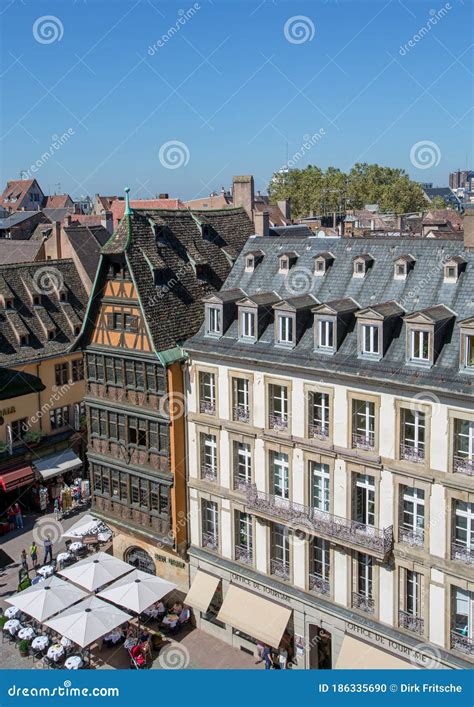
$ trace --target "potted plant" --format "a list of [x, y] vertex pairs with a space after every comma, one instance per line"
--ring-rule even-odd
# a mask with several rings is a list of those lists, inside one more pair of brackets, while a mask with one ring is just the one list
[[29, 654], [29, 644], [27, 640], [21, 640], [19, 643], [19, 652], [22, 657], [27, 657]]
[[41, 440], [45, 437], [45, 433], [42, 431], [28, 430], [24, 436], [23, 439], [26, 444], [31, 447], [39, 444]]

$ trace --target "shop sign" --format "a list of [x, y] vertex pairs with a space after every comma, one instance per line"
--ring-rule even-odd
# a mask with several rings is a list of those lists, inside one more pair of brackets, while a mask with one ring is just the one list
[[350, 622], [346, 622], [346, 633], [360, 638], [390, 652], [394, 653], [400, 657], [411, 661], [422, 667], [426, 664], [429, 666], [433, 663], [433, 656], [425, 654], [421, 651], [409, 647], [395, 639], [389, 638], [377, 632]]
[[155, 559], [159, 562], [167, 563], [179, 569], [185, 569], [186, 566], [184, 562], [175, 559], [167, 556], [156, 553], [155, 554]]
[[13, 406], [9, 407], [7, 407], [3, 409], [0, 409], [0, 417], [4, 417], [8, 415], [14, 414], [16, 412], [16, 408]]
[[241, 575], [231, 573], [231, 580], [244, 584], [263, 593], [268, 594], [280, 600], [285, 602], [290, 603], [291, 599], [289, 596]]

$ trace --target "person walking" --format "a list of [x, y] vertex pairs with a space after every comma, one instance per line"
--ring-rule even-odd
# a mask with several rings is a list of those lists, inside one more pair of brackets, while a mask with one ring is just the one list
[[265, 670], [270, 670], [273, 666], [272, 654], [272, 650], [270, 646], [266, 645], [265, 646], [263, 650], [263, 656], [265, 663]]
[[28, 573], [29, 572], [28, 568], [28, 564], [26, 550], [22, 549], [20, 557], [21, 565], [24, 570]]
[[45, 553], [44, 558], [44, 563], [42, 564], [47, 564], [48, 560], [48, 558], [51, 563], [53, 562], [52, 543], [51, 539], [49, 534], [45, 537], [44, 544], [44, 549]]
[[13, 511], [15, 515], [15, 521], [17, 530], [18, 529], [23, 529], [24, 525], [23, 522], [23, 518], [21, 508], [18, 502], [17, 501], [13, 507]]
[[30, 556], [32, 561], [32, 565], [33, 569], [36, 569], [37, 565], [37, 559], [38, 553], [36, 544], [34, 540], [33, 539], [30, 549]]
[[15, 513], [12, 507], [9, 507], [7, 513], [8, 520], [9, 526], [10, 531], [15, 529]]

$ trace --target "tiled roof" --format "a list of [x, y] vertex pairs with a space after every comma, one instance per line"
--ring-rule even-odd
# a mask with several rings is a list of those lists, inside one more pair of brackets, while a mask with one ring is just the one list
[[42, 241], [38, 239], [32, 240], [26, 240], [4, 239], [0, 239], [0, 265], [34, 261], [42, 245]]
[[[6, 210], [15, 211], [21, 209], [23, 201], [29, 189], [35, 184], [39, 187], [39, 186], [35, 179], [31, 179], [27, 180], [14, 180], [8, 181], [5, 189], [0, 199], [0, 206], [3, 206]], [[39, 201], [38, 206], [41, 205]]]
[[38, 211], [19, 211], [12, 214], [4, 218], [0, 218], [0, 230], [8, 229], [21, 223], [33, 217], [38, 215]]
[[[386, 380], [392, 379], [398, 385], [427, 386], [452, 392], [472, 394], [474, 390], [474, 376], [459, 371], [459, 322], [474, 316], [474, 252], [466, 252], [461, 241], [402, 238], [354, 239], [336, 239], [330, 243], [335, 259], [333, 266], [321, 277], [314, 277], [314, 255], [324, 250], [325, 242], [322, 237], [302, 240], [253, 237], [248, 242], [244, 251], [258, 248], [266, 254], [254, 272], [246, 272], [243, 253], [238, 259], [222, 289], [242, 288], [250, 298], [275, 290], [281, 299], [300, 294], [312, 294], [322, 304], [327, 303], [337, 310], [339, 300], [353, 299], [361, 309], [394, 303], [405, 311], [406, 316], [424, 311], [433, 322], [445, 320], [451, 310], [454, 329], [444, 339], [434, 365], [429, 369], [406, 363], [405, 356], [406, 325], [391, 339], [382, 359], [378, 362], [358, 359], [356, 327], [348, 332], [338, 350], [332, 357], [314, 351], [313, 335], [310, 324], [296, 346], [285, 359], [287, 365], [303, 366], [319, 373], [356, 376]], [[274, 345], [274, 326], [269, 324], [256, 343], [247, 346], [239, 341], [237, 321], [233, 321], [218, 341], [205, 336], [204, 327], [184, 345], [188, 350], [261, 362], [267, 365], [281, 365], [281, 352]], [[467, 263], [456, 283], [444, 282], [444, 263], [452, 256], [462, 256]], [[295, 247], [300, 253], [299, 263], [286, 274], [279, 273], [278, 254], [289, 247]], [[404, 280], [394, 278], [394, 260], [408, 252], [414, 257], [415, 263]], [[368, 252], [373, 256], [373, 265], [363, 278], [353, 277], [353, 258]]]
[[76, 253], [82, 265], [93, 282], [99, 261], [101, 248], [107, 241], [110, 235], [106, 229], [101, 226], [95, 226], [89, 227], [85, 225], [75, 224], [73, 223], [68, 226], [64, 226], [64, 230], [72, 247]]
[[[186, 208], [184, 204], [178, 199], [157, 198], [155, 199], [130, 200], [130, 204], [133, 209], [177, 209]], [[113, 225], [116, 226], [123, 217], [125, 210], [125, 200], [122, 198], [116, 198], [111, 204], [108, 210], [112, 211]]]
[[[0, 309], [0, 364], [7, 366], [14, 366], [20, 363], [38, 359], [45, 356], [61, 354], [69, 349], [77, 337], [69, 313], [72, 313], [79, 323], [83, 320], [87, 304], [87, 294], [72, 260], [52, 260], [39, 262], [0, 266], [0, 295], [13, 299], [13, 309]], [[59, 286], [62, 282], [67, 296], [67, 302], [62, 303], [57, 293], [44, 276], [48, 271]], [[29, 337], [28, 346], [21, 346], [19, 337], [25, 335]], [[40, 306], [33, 305], [32, 296], [41, 295]], [[47, 328], [54, 329], [54, 338], [50, 340], [47, 333]]]
[[47, 208], [47, 207], [42, 209], [43, 212], [51, 222], [62, 222], [67, 216], [71, 214], [72, 210], [72, 207], [65, 207]]
[[73, 201], [68, 194], [63, 194], [59, 195], [50, 195], [45, 197], [43, 204], [43, 208], [54, 209], [65, 208], [73, 206]]

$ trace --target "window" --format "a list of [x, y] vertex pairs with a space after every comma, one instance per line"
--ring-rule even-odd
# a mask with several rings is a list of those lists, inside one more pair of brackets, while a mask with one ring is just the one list
[[451, 614], [452, 618], [451, 641], [452, 648], [472, 656], [474, 648], [474, 592], [469, 592], [454, 586], [452, 589], [452, 601]]
[[278, 315], [278, 343], [283, 344], [293, 344], [294, 342], [293, 337], [294, 321], [292, 316]]
[[318, 347], [322, 349], [330, 350], [332, 351], [334, 347], [334, 323], [332, 320], [324, 319], [320, 319], [318, 322]]
[[412, 487], [400, 486], [401, 501], [400, 516], [399, 541], [415, 546], [422, 547], [424, 543], [425, 511], [425, 491]]
[[245, 339], [255, 339], [255, 313], [248, 311], [241, 311], [241, 337]]
[[368, 555], [361, 553], [356, 553], [355, 560], [355, 590], [352, 596], [352, 603], [354, 608], [358, 609], [371, 614], [374, 612], [373, 587], [373, 559]]
[[315, 260], [315, 274], [316, 276], [320, 276], [324, 274], [326, 269], [326, 264], [325, 259], [321, 258]]
[[395, 276], [403, 280], [406, 276], [406, 264], [404, 263], [396, 263], [395, 266]]
[[221, 334], [221, 312], [219, 308], [213, 307], [207, 307], [208, 323], [208, 328], [207, 333], [212, 334]]
[[238, 489], [245, 490], [252, 482], [252, 455], [251, 444], [239, 442], [234, 442], [234, 489]]
[[65, 363], [55, 364], [55, 382], [56, 386], [60, 386], [64, 385], [68, 383], [69, 373], [69, 365], [66, 361]]
[[216, 413], [216, 394], [215, 377], [214, 373], [206, 372], [200, 372], [199, 375], [200, 410], [201, 413], [213, 415]]
[[468, 368], [474, 368], [474, 334], [469, 334], [464, 336], [465, 358], [465, 366]]
[[419, 634], [423, 634], [424, 628], [424, 622], [422, 616], [422, 574], [402, 568], [400, 570], [400, 594], [402, 607], [399, 611], [399, 626], [412, 632]]
[[309, 589], [315, 591], [320, 594], [328, 595], [330, 592], [330, 555], [329, 542], [325, 540], [315, 537], [310, 544], [310, 566]]
[[151, 575], [156, 575], [155, 563], [151, 556], [144, 550], [138, 547], [135, 547], [126, 552], [126, 562], [133, 566], [135, 568]]
[[240, 378], [232, 378], [232, 420], [240, 422], [249, 422], [250, 418], [250, 407], [249, 396], [250, 382], [248, 379]]
[[270, 384], [269, 387], [269, 428], [281, 431], [286, 431], [288, 428], [288, 394], [287, 387], [282, 385]]
[[84, 379], [84, 365], [82, 357], [77, 359], [72, 360], [71, 364], [72, 368], [72, 381], [77, 382]]
[[218, 508], [216, 502], [206, 500], [202, 500], [202, 546], [208, 549], [214, 550], [218, 550]]
[[203, 433], [200, 433], [200, 443], [201, 447], [200, 451], [201, 457], [201, 478], [211, 481], [215, 481], [217, 478], [217, 439], [215, 435]]
[[69, 424], [69, 406], [63, 406], [50, 410], [50, 424], [52, 430], [56, 430], [64, 427]]
[[365, 273], [365, 263], [361, 260], [356, 260], [354, 263], [353, 272], [354, 276], [355, 276], [359, 277], [364, 275]]
[[352, 446], [356, 448], [372, 451], [375, 449], [375, 402], [367, 401], [352, 399]]
[[316, 438], [324, 440], [329, 438], [330, 430], [330, 423], [329, 416], [330, 412], [329, 405], [329, 394], [321, 392], [310, 392], [308, 396], [308, 436], [311, 438]]
[[287, 500], [289, 499], [289, 461], [288, 454], [271, 451], [270, 454], [270, 493], [279, 498]]
[[279, 268], [280, 272], [284, 272], [288, 270], [289, 268], [289, 258], [285, 256], [281, 256], [279, 260]]
[[355, 477], [354, 502], [353, 506], [354, 520], [366, 526], [375, 526], [375, 486], [374, 477], [364, 474], [357, 473]]
[[330, 508], [330, 481], [329, 466], [325, 464], [313, 461], [309, 461], [310, 493], [312, 507], [323, 512], [329, 512]]
[[271, 548], [270, 571], [271, 574], [281, 579], [288, 580], [290, 575], [290, 553], [288, 529], [284, 525], [273, 523], [271, 527]]
[[474, 503], [470, 503], [458, 500], [454, 502], [454, 516], [453, 520], [454, 530], [452, 544], [452, 558], [470, 563], [474, 562]]
[[253, 562], [253, 529], [252, 516], [247, 513], [236, 511], [235, 514], [235, 560], [251, 565]]
[[135, 445], [141, 447], [148, 448], [147, 437], [147, 424], [146, 420], [138, 419], [134, 417], [130, 417], [128, 420], [128, 440], [129, 444]]
[[124, 327], [125, 331], [132, 332], [138, 332], [138, 316], [129, 314], [124, 314]]
[[361, 342], [361, 353], [369, 355], [380, 355], [380, 344], [379, 340], [380, 336], [380, 327], [373, 325], [362, 325]]
[[419, 362], [430, 362], [430, 331], [416, 329], [411, 331], [411, 360]]
[[28, 418], [22, 418], [11, 422], [12, 439], [13, 445], [20, 444], [23, 440], [25, 434], [29, 431]]
[[122, 330], [123, 328], [123, 320], [122, 313], [120, 312], [114, 312], [109, 319], [109, 325], [112, 329], [117, 330]]
[[453, 467], [454, 471], [460, 473], [474, 474], [474, 421], [458, 419], [454, 419], [454, 441], [453, 448], [454, 452]]
[[401, 426], [400, 445], [400, 458], [409, 461], [417, 463], [423, 462], [425, 458], [425, 413], [411, 409], [401, 408], [400, 412], [401, 418], [400, 422]]
[[246, 257], [245, 263], [245, 267], [247, 271], [252, 271], [254, 268], [254, 256], [250, 255]]

